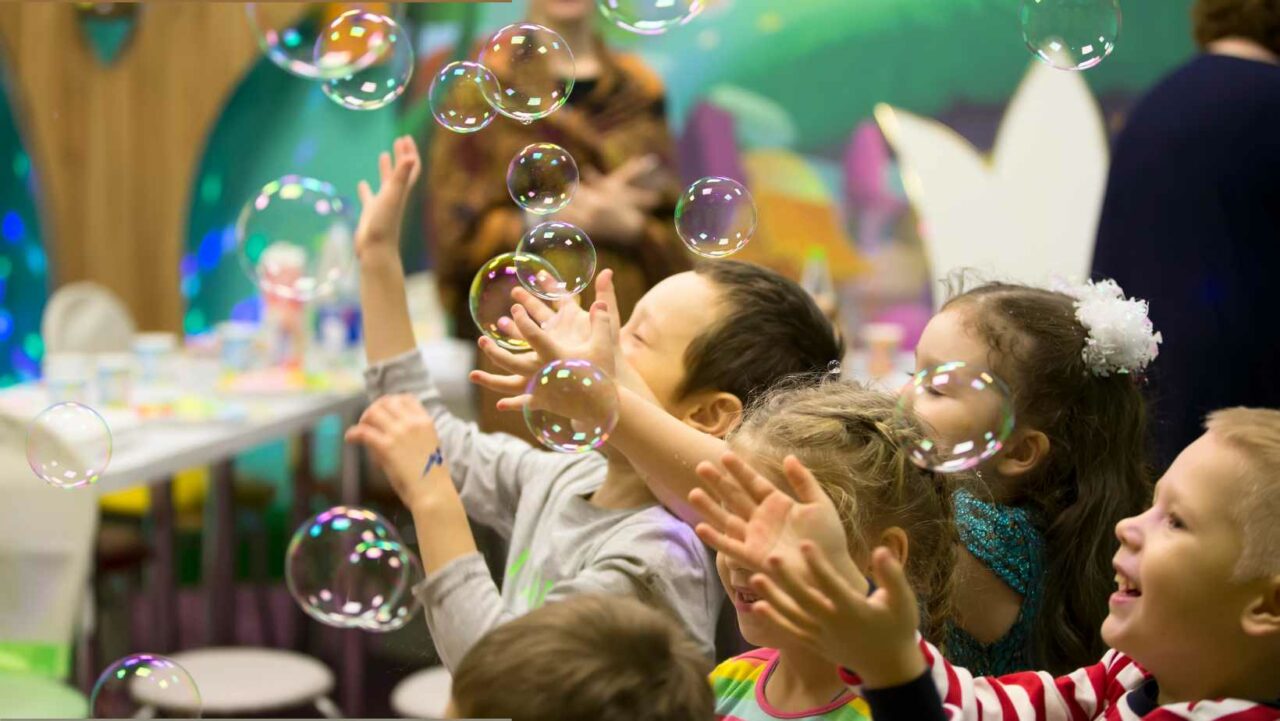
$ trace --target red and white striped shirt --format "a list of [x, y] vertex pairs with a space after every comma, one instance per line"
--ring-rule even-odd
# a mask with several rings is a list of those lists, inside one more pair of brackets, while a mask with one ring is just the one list
[[[1096, 664], [1056, 678], [1045, 672], [1021, 672], [998, 677], [974, 677], [968, 670], [951, 665], [931, 644], [921, 640], [921, 649], [929, 666], [928, 675], [936, 686], [947, 719], [970, 721], [1233, 721], [1280, 721], [1280, 703], [1265, 703], [1235, 699], [1219, 699], [1158, 705], [1156, 680], [1128, 656], [1112, 649]], [[852, 686], [861, 686], [856, 674], [842, 669], [842, 677]], [[895, 721], [876, 714], [877, 721]]]

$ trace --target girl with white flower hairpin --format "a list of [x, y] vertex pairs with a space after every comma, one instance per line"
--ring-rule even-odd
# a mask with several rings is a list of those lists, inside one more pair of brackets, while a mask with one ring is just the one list
[[[995, 281], [963, 291], [963, 275], [949, 281], [952, 296], [928, 324], [916, 349], [917, 369], [927, 369], [955, 361], [993, 371], [1011, 388], [1016, 424], [1003, 449], [978, 468], [983, 487], [954, 495], [962, 545], [956, 576], [956, 622], [943, 641], [948, 658], [981, 674], [1001, 674], [1028, 668], [1073, 669], [1094, 660], [1105, 650], [1097, 630], [1106, 614], [1116, 521], [1141, 511], [1149, 501], [1150, 481], [1145, 459], [1146, 411], [1138, 380], [1157, 353], [1160, 336], [1153, 331], [1144, 301], [1126, 299], [1114, 281], [1051, 290]], [[919, 416], [945, 438], [951, 426], [973, 421], [941, 396], [915, 406]]]

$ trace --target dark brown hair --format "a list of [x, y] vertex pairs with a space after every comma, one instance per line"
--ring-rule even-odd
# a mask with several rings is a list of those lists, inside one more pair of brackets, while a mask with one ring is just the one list
[[712, 665], [686, 633], [669, 615], [632, 597], [583, 595], [551, 603], [491, 631], [470, 650], [454, 673], [452, 692], [454, 709], [464, 717], [509, 718], [518, 721], [706, 721], [713, 716], [714, 698], [707, 678]]
[[679, 397], [703, 390], [723, 391], [735, 395], [745, 406], [751, 404], [755, 397], [783, 379], [794, 375], [824, 373], [830, 364], [843, 358], [843, 346], [831, 324], [808, 293], [798, 284], [771, 270], [745, 262], [720, 260], [699, 264], [694, 271], [709, 278], [721, 291], [724, 313], [714, 324], [691, 342], [684, 354], [685, 377], [679, 390]]
[[852, 553], [869, 552], [873, 534], [896, 525], [908, 536], [906, 574], [922, 605], [922, 634], [933, 639], [951, 617], [951, 588], [958, 540], [954, 524], [951, 477], [919, 468], [909, 460], [907, 448], [921, 436], [920, 425], [896, 413], [896, 399], [890, 394], [835, 380], [814, 384], [789, 383], [770, 391], [753, 405], [730, 440], [751, 458], [753, 464], [773, 479], [783, 479], [782, 463], [787, 455], [795, 455], [811, 472], [838, 509]]
[[[992, 282], [954, 296], [943, 307], [968, 313], [967, 322], [991, 346], [990, 365], [1011, 387], [1018, 426], [1037, 429], [1048, 437], [1050, 445], [1046, 459], [1019, 480], [1014, 496], [999, 501], [1032, 509], [1045, 538], [1045, 572], [1042, 601], [1032, 632], [1032, 659], [1037, 667], [1061, 673], [1096, 661], [1106, 650], [1099, 634], [1113, 580], [1111, 560], [1117, 544], [1113, 529], [1118, 520], [1141, 512], [1150, 503], [1150, 476], [1146, 461], [1146, 409], [1136, 378], [1121, 373], [1103, 377], [1090, 373], [1082, 357], [1088, 332], [1076, 318], [1074, 300], [1067, 294], [1010, 283]], [[963, 277], [952, 278], [952, 291], [961, 291]]]
[[1192, 9], [1192, 16], [1196, 42], [1203, 48], [1213, 41], [1229, 37], [1242, 37], [1258, 43], [1274, 53], [1280, 54], [1280, 0], [1197, 0]]

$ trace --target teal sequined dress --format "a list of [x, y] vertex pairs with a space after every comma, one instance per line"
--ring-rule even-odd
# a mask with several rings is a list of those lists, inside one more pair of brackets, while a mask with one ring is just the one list
[[1001, 675], [1037, 667], [1031, 661], [1031, 631], [1039, 609], [1044, 579], [1044, 541], [1030, 511], [1024, 508], [1000, 505], [980, 500], [968, 491], [960, 490], [953, 496], [960, 540], [971, 554], [1024, 599], [1019, 614], [1007, 634], [992, 644], [982, 644], [960, 628], [952, 626], [946, 632], [946, 655], [950, 661], [971, 671], [976, 675]]

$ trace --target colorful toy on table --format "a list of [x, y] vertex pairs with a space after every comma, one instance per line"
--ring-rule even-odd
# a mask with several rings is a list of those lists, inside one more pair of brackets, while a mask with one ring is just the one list
[[195, 395], [184, 395], [175, 399], [161, 402], [145, 403], [136, 405], [136, 412], [143, 421], [160, 420], [167, 420], [183, 422], [239, 422], [247, 419], [250, 411], [242, 404], [229, 402], [221, 399]]
[[235, 394], [264, 395], [306, 392], [341, 392], [363, 388], [363, 381], [356, 370], [315, 372], [296, 365], [256, 369], [244, 372], [225, 372], [218, 385], [218, 391]]

